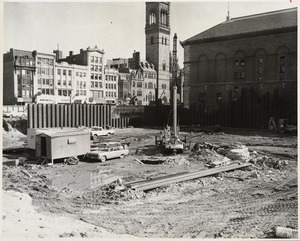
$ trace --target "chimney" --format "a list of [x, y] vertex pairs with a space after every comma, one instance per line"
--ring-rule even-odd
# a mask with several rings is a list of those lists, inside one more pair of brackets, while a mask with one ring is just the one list
[[73, 51], [69, 51], [69, 56], [72, 56], [73, 55]]

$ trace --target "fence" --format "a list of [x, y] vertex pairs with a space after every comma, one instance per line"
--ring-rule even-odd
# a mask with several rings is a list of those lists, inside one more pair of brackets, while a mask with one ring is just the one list
[[[240, 97], [236, 100], [231, 100], [227, 103], [218, 101], [216, 109], [208, 112], [204, 103], [200, 103], [192, 106], [188, 109], [178, 105], [178, 121], [180, 125], [194, 125], [207, 126], [218, 125], [226, 127], [257, 129], [267, 129], [269, 118], [274, 117], [276, 121], [281, 118], [287, 118], [291, 124], [297, 124], [297, 107], [284, 99], [278, 93], [277, 89], [274, 90], [272, 94], [268, 92], [263, 95], [261, 95], [254, 91], [243, 89]], [[140, 120], [144, 126], [162, 126], [168, 124], [172, 124], [172, 120], [173, 116], [172, 111], [172, 106], [147, 106], [144, 110], [143, 120]]]
[[129, 118], [112, 118], [111, 109], [111, 105], [100, 105], [78, 104], [28, 104], [27, 109], [27, 116], [28, 120], [27, 124], [27, 128], [38, 128], [61, 127], [74, 127], [83, 126], [87, 127], [96, 126], [104, 126], [109, 125], [115, 128], [121, 128], [129, 126]]

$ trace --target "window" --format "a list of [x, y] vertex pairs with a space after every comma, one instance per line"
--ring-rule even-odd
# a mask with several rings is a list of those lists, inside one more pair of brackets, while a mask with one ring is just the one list
[[49, 79], [46, 79], [46, 85], [49, 85]]
[[217, 102], [221, 102], [222, 100], [222, 93], [218, 92], [219, 93], [216, 93]]
[[240, 78], [243, 79], [245, 78], [245, 72], [240, 72]]
[[148, 86], [149, 89], [153, 89], [153, 84], [151, 83], [149, 83]]
[[98, 63], [98, 57], [95, 57], [95, 63]]
[[245, 66], [245, 60], [243, 59], [241, 60], [240, 61], [240, 66]]
[[154, 37], [152, 35], [151, 40], [151, 44], [154, 44]]
[[68, 75], [71, 76], [71, 70], [68, 70]]
[[262, 74], [263, 72], [263, 66], [258, 66], [258, 74]]
[[162, 84], [162, 89], [166, 89], [166, 84]]
[[68, 83], [69, 86], [73, 85], [71, 84], [71, 80], [69, 80]]
[[95, 80], [98, 80], [98, 74], [95, 74]]
[[285, 73], [286, 69], [285, 68], [285, 64], [280, 64], [280, 73]]
[[234, 63], [235, 66], [239, 66], [239, 60], [235, 60]]
[[145, 83], [145, 88], [147, 88], [147, 83]]
[[258, 64], [263, 64], [263, 58], [258, 58]]
[[163, 62], [163, 66], [162, 64], [163, 71], [166, 71], [166, 64], [164, 60]]
[[116, 89], [116, 84], [114, 84], [114, 89]]
[[91, 73], [91, 79], [94, 79], [94, 75], [95, 74]]
[[48, 94], [50, 94], [50, 90], [48, 89], [46, 89], [46, 94], [50, 95]]
[[[102, 57], [99, 57], [99, 63], [102, 64]], [[101, 69], [102, 71], [102, 66]], [[99, 65], [99, 67], [100, 67], [100, 66]]]
[[45, 79], [41, 79], [43, 80], [43, 85], [45, 85], [46, 84], [46, 80]]
[[94, 65], [91, 65], [91, 71], [94, 71]]
[[63, 75], [66, 75], [66, 70], [63, 70]]
[[[83, 77], [86, 77], [86, 73], [84, 72], [82, 73], [81, 73]], [[81, 78], [81, 75], [80, 76]]]
[[66, 80], [64, 80], [63, 83], [63, 85], [66, 85]]
[[102, 82], [99, 82], [99, 88], [102, 88]]
[[239, 79], [239, 72], [234, 72], [234, 77], [235, 79]]
[[58, 90], [58, 95], [61, 96], [62, 94], [62, 90]]
[[286, 58], [285, 56], [280, 56], [280, 63], [284, 63]]
[[98, 82], [95, 82], [95, 88], [98, 88]]
[[41, 84], [41, 79], [39, 77], [38, 82], [38, 84]]
[[63, 96], [67, 96], [67, 90], [63, 90]]
[[162, 44], [164, 44], [164, 37], [162, 37]]
[[79, 94], [79, 90], [76, 90], [76, 96], [80, 95]]
[[98, 65], [95, 65], [94, 67], [95, 71], [98, 71]]
[[76, 76], [79, 76], [79, 72], [76, 72]]
[[98, 79], [101, 80], [102, 80], [102, 76], [103, 75], [99, 74]]
[[133, 80], [133, 87], [135, 87], [135, 82]]
[[61, 85], [61, 80], [57, 80], [57, 84], [60, 85]]
[[206, 93], [199, 93], [199, 102], [203, 103], [204, 101], [205, 103], [206, 97]]
[[142, 87], [142, 82], [137, 82], [137, 87]]
[[94, 56], [91, 56], [91, 62], [94, 62]]
[[94, 85], [94, 81], [91, 81], [91, 86], [93, 89]]

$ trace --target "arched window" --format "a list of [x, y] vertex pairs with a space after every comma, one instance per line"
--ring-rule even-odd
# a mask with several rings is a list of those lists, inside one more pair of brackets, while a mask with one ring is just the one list
[[148, 86], [149, 89], [152, 89], [153, 88], [153, 84], [151, 83], [149, 83]]
[[216, 71], [215, 82], [218, 83], [222, 83], [226, 82], [226, 56], [222, 53], [220, 53], [216, 55], [215, 60], [215, 67]]
[[164, 60], [162, 66], [163, 71], [166, 71], [166, 64]]

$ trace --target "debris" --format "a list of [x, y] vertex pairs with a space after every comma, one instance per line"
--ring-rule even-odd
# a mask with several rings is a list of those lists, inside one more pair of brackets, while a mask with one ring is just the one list
[[70, 165], [77, 165], [79, 163], [79, 159], [77, 157], [73, 156], [74, 157], [70, 157], [66, 159], [64, 159], [64, 163]]
[[137, 158], [134, 159], [134, 160], [143, 165], [145, 164]]
[[274, 232], [276, 237], [281, 238], [288, 238], [297, 239], [298, 237], [298, 230], [278, 226], [274, 228]]
[[233, 149], [228, 152], [226, 156], [227, 157], [232, 160], [240, 160], [247, 161], [249, 158], [250, 157], [249, 153], [248, 148], [247, 149], [244, 145], [242, 148], [237, 149]]
[[213, 167], [212, 168], [216, 167], [225, 166], [231, 163], [231, 160], [229, 158], [225, 157], [221, 160], [214, 161], [209, 164], [209, 167]]
[[24, 170], [21, 170], [21, 172], [25, 175], [30, 178], [32, 177], [29, 173]]

